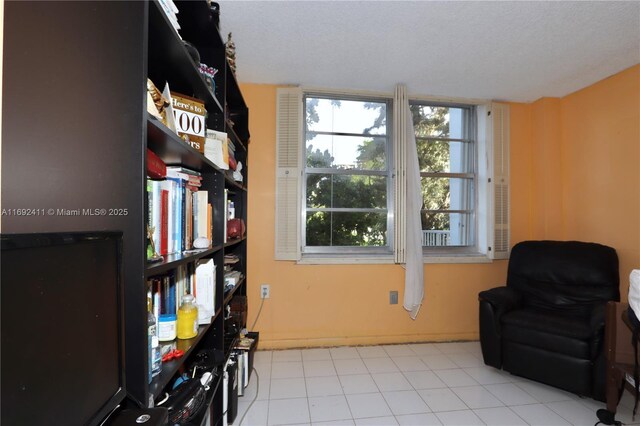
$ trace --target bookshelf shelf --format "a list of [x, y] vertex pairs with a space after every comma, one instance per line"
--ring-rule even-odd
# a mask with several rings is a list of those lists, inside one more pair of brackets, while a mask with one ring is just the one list
[[224, 248], [227, 248], [235, 245], [240, 243], [241, 242], [246, 240], [246, 236], [244, 237], [243, 237], [231, 240], [224, 243]]
[[232, 124], [230, 120], [226, 120], [227, 130], [227, 132], [236, 146], [237, 149], [239, 147], [244, 151], [248, 150], [247, 149], [245, 145], [237, 134], [234, 129], [235, 123]]
[[225, 186], [228, 188], [242, 191], [246, 191], [246, 188], [242, 185], [237, 182], [230, 177], [229, 177], [228, 173], [225, 173]]
[[162, 123], [150, 115], [147, 115], [148, 148], [152, 150], [157, 155], [168, 165], [180, 165], [201, 172], [211, 172], [224, 173], [216, 165], [195, 149], [188, 145], [184, 141]]
[[202, 258], [209, 257], [224, 248], [221, 246], [216, 246], [194, 253], [177, 253], [164, 256], [164, 260], [156, 263], [147, 263], [146, 275], [151, 276], [161, 274], [182, 265], [193, 262]]
[[224, 306], [228, 305], [230, 301], [236, 292], [244, 283], [245, 279], [241, 278], [235, 286], [229, 291], [225, 293], [225, 295], [223, 305]]
[[184, 355], [180, 358], [170, 361], [162, 363], [162, 369], [159, 375], [155, 377], [149, 386], [150, 393], [156, 398], [161, 395], [161, 393], [173, 378], [183, 364], [185, 359], [189, 357], [191, 353], [197, 345], [203, 338], [205, 334], [211, 326], [211, 324], [207, 324], [199, 327], [197, 336], [191, 339], [184, 340], [180, 339], [175, 339], [176, 349], [184, 351]]

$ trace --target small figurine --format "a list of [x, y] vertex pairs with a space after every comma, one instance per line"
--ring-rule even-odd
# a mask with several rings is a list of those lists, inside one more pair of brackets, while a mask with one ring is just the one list
[[153, 235], [155, 231], [155, 227], [147, 225], [147, 237], [149, 241], [149, 244], [147, 248], [147, 260], [150, 262], [156, 262], [164, 260], [163, 256], [159, 255], [156, 250], [155, 241], [154, 243]]
[[235, 44], [232, 39], [232, 35], [231, 31], [228, 35], [228, 39], [225, 45], [225, 50], [227, 59], [229, 63], [231, 69], [234, 75], [236, 74], [236, 49]]
[[210, 67], [205, 64], [201, 63], [199, 67], [199, 72], [200, 72], [212, 93], [215, 93], [215, 82], [214, 78], [218, 71], [216, 68]]

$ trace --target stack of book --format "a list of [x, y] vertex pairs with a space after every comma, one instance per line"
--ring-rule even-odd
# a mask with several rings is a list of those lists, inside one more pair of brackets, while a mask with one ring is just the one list
[[159, 3], [163, 11], [171, 24], [176, 31], [177, 35], [181, 37], [178, 30], [182, 29], [181, 28], [178, 22], [177, 15], [180, 12], [174, 3], [173, 0], [159, 0]]
[[212, 205], [208, 202], [208, 191], [199, 191], [202, 179], [200, 173], [186, 168], [170, 166], [166, 168], [166, 178], [162, 180], [147, 180], [148, 210], [148, 228], [153, 231], [152, 236], [157, 253], [163, 256], [193, 249], [193, 242], [199, 238], [206, 238], [210, 243], [212, 239]]
[[227, 133], [215, 131], [216, 130], [206, 129], [206, 140], [204, 148], [204, 156], [221, 169], [225, 170], [229, 170], [229, 163], [228, 138]]
[[235, 145], [229, 137], [227, 140], [228, 150], [229, 162], [228, 160], [230, 170], [236, 170], [237, 166], [237, 162], [235, 156], [235, 151], [236, 149]]

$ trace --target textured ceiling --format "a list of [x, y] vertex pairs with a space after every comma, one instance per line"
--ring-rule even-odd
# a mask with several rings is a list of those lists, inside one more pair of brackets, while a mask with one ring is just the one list
[[396, 83], [405, 83], [412, 95], [437, 96], [522, 101], [532, 101], [544, 96], [561, 97], [640, 62], [640, 2], [544, 2], [328, 1], [221, 1], [221, 31], [225, 34], [232, 30], [237, 50], [238, 79], [242, 82], [277, 84], [295, 84], [333, 89], [353, 89], [391, 92]]

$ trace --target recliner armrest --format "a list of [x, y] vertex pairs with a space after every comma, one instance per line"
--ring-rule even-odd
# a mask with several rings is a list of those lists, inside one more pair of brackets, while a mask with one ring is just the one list
[[591, 358], [593, 359], [601, 352], [604, 338], [606, 302], [593, 305], [590, 315], [590, 321], [591, 339], [590, 346]]
[[503, 287], [498, 287], [488, 290], [480, 292], [478, 296], [479, 301], [490, 303], [499, 315], [505, 312], [507, 312], [519, 307], [522, 305], [522, 298], [520, 294], [511, 288], [505, 286]]
[[517, 292], [510, 288], [504, 287], [498, 287], [492, 289], [480, 292], [478, 296], [479, 300], [479, 319], [481, 347], [485, 364], [498, 368], [502, 368], [501, 320], [502, 315], [520, 306], [522, 302], [522, 298]]

